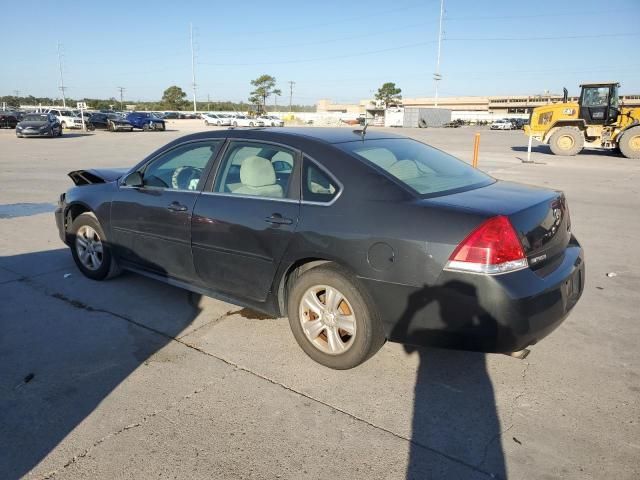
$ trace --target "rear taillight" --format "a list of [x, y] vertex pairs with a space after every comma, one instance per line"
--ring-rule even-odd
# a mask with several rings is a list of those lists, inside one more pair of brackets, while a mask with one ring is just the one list
[[486, 274], [498, 274], [510, 272], [528, 267], [528, 263], [521, 243], [514, 228], [508, 218], [504, 216], [497, 216], [489, 219], [483, 223], [464, 239], [452, 253], [444, 269]]

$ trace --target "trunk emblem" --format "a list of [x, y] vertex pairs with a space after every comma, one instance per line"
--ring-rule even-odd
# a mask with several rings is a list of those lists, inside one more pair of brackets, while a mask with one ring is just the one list
[[544, 254], [533, 258], [530, 260], [531, 264], [534, 264], [539, 262], [547, 258], [547, 256], [548, 255]]

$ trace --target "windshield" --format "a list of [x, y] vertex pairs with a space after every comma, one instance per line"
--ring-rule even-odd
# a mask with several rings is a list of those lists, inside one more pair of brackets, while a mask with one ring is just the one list
[[406, 138], [387, 139], [347, 142], [336, 146], [375, 166], [402, 183], [420, 195], [429, 195], [442, 194], [456, 190], [463, 190], [488, 185], [494, 181], [491, 177], [478, 170], [473, 168], [464, 162], [444, 152], [414, 140]]
[[23, 121], [27, 122], [29, 121], [44, 122], [48, 121], [48, 115], [46, 114], [28, 114], [30, 115], [25, 115], [22, 120]]

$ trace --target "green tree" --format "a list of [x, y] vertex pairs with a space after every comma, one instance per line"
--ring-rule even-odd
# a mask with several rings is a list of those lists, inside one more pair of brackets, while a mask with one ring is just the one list
[[171, 110], [181, 110], [184, 105], [186, 101], [187, 94], [179, 87], [174, 85], [167, 88], [163, 93], [162, 102], [165, 106], [167, 108]]
[[255, 88], [250, 94], [249, 101], [257, 107], [259, 113], [266, 112], [266, 99], [272, 95], [281, 95], [281, 90], [275, 88], [276, 78], [266, 74], [264, 74], [249, 83]]
[[395, 83], [391, 82], [387, 82], [380, 87], [375, 95], [375, 99], [384, 102], [385, 107], [391, 104], [396, 104], [400, 102], [402, 98], [401, 94], [401, 89], [396, 87]]

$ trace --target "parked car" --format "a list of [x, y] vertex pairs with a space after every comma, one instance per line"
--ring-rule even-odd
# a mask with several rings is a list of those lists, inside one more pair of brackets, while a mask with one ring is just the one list
[[509, 120], [503, 119], [499, 119], [490, 124], [490, 129], [493, 130], [509, 130], [513, 129], [513, 125]]
[[61, 125], [63, 129], [82, 129], [82, 119], [74, 114], [72, 110], [64, 109], [50, 109], [46, 111], [56, 116]]
[[443, 127], [448, 128], [458, 128], [462, 126], [464, 126], [464, 121], [460, 119], [456, 119], [456, 120], [451, 121], [444, 124], [443, 123]]
[[263, 121], [265, 126], [271, 126], [284, 127], [284, 121], [282, 120], [278, 117], [274, 115], [264, 115], [259, 117], [258, 118], [258, 119]]
[[0, 111], [0, 128], [11, 128], [11, 129], [15, 128], [19, 121], [18, 116], [15, 112], [9, 111]]
[[526, 119], [518, 118], [514, 118], [512, 119], [508, 119], [512, 122], [513, 129], [523, 129], [525, 124], [527, 124], [528, 120]]
[[214, 125], [219, 126], [227, 126], [231, 125], [231, 119], [227, 116], [223, 114], [213, 113], [204, 113], [202, 115], [204, 122], [206, 126]]
[[117, 114], [113, 113], [106, 114], [102, 113], [93, 113], [87, 123], [88, 130], [103, 129], [107, 129], [113, 132], [122, 130], [133, 131], [133, 125], [125, 118]]
[[220, 130], [196, 133], [174, 140], [130, 168], [78, 170], [69, 174], [76, 186], [61, 195], [55, 215], [60, 237], [69, 246], [78, 270], [91, 279], [104, 280], [125, 269], [277, 316], [288, 316], [294, 338], [310, 357], [329, 368], [352, 368], [373, 355], [386, 341], [503, 353], [518, 352], [546, 336], [563, 321], [582, 294], [586, 275], [582, 248], [572, 233], [567, 201], [562, 192], [497, 180], [433, 147], [399, 135], [343, 128], [285, 129]]
[[235, 127], [245, 127], [264, 126], [264, 122], [261, 120], [253, 118], [240, 114], [233, 114], [230, 119], [231, 125]]
[[152, 130], [160, 130], [164, 131], [166, 129], [166, 125], [164, 119], [160, 119], [156, 117], [150, 113], [146, 112], [132, 112], [127, 114], [125, 118], [133, 127], [147, 131]]
[[63, 130], [61, 125], [56, 116], [51, 113], [32, 113], [24, 115], [23, 119], [16, 125], [16, 136], [19, 138], [32, 136], [41, 137], [47, 137], [62, 136]]

